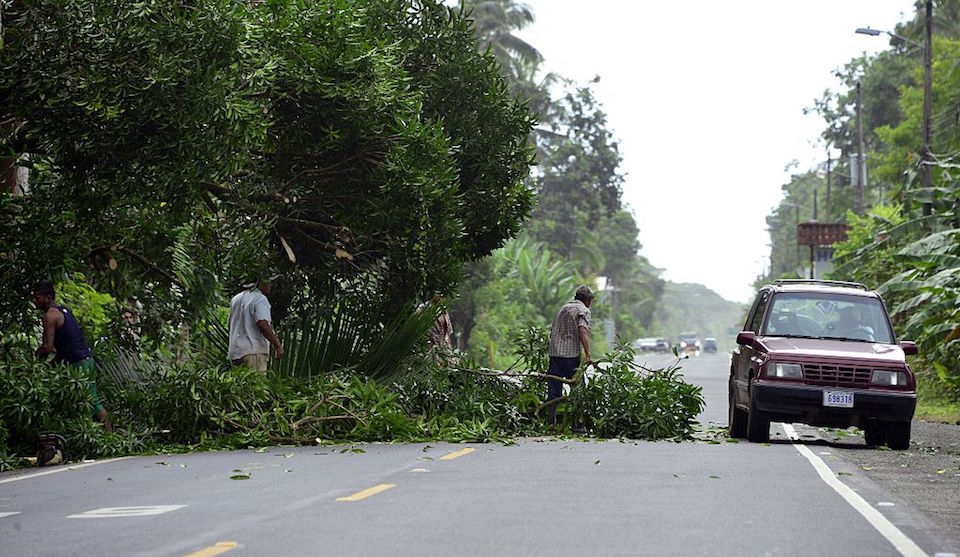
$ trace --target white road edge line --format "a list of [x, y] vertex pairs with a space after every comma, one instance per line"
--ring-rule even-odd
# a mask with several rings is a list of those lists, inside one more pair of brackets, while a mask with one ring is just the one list
[[31, 474], [24, 474], [9, 478], [0, 480], [0, 484], [38, 477], [56, 473], [88, 467], [96, 465], [109, 463], [127, 459], [132, 457], [119, 457], [89, 463], [85, 463], [42, 471]]
[[[926, 553], [883, 515], [847, 485], [841, 482], [825, 462], [817, 456], [807, 447], [801, 444], [792, 445], [812, 464], [822, 480], [840, 495], [858, 512], [905, 557], [927, 557]], [[782, 424], [785, 432], [791, 440], [799, 440], [799, 436], [791, 424]]]

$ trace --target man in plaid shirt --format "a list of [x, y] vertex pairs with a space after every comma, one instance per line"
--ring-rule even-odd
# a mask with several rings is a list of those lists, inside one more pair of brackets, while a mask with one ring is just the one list
[[[581, 344], [587, 361], [592, 361], [589, 346], [590, 306], [595, 296], [589, 287], [582, 285], [576, 291], [574, 300], [562, 306], [555, 316], [551, 330], [549, 352], [549, 365], [548, 374], [569, 379], [573, 377], [581, 362]], [[548, 401], [562, 396], [563, 383], [555, 380], [550, 380], [548, 388]], [[555, 406], [551, 406], [549, 417], [552, 422], [555, 418]]]

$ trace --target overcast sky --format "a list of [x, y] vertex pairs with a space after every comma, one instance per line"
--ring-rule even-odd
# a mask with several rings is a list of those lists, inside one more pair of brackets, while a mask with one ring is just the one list
[[627, 179], [623, 198], [637, 217], [644, 253], [669, 281], [701, 283], [735, 302], [752, 300], [751, 282], [760, 274], [769, 254], [765, 217], [781, 198], [781, 186], [790, 178], [785, 165], [797, 159], [806, 170], [826, 157], [818, 138], [824, 124], [817, 116], [802, 113], [826, 89], [839, 87], [832, 71], [863, 51], [874, 52], [888, 46], [885, 38], [853, 34], [858, 26], [889, 29], [913, 13], [912, 0], [845, 0], [741, 1], [525, 0], [536, 16], [536, 23], [519, 34], [545, 56], [545, 69], [584, 83], [599, 74], [601, 80], [595, 87], [619, 144]]

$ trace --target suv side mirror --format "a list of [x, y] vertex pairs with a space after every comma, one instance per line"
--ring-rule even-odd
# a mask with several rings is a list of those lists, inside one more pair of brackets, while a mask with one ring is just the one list
[[912, 341], [901, 341], [900, 346], [906, 356], [918, 355], [918, 348], [916, 343]]
[[754, 347], [756, 338], [756, 333], [752, 331], [742, 331], [738, 333], [736, 341], [738, 345], [743, 345], [751, 347]]

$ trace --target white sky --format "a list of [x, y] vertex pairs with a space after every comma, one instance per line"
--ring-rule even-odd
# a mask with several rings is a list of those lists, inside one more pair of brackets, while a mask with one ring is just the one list
[[761, 273], [769, 251], [765, 217], [781, 198], [781, 185], [790, 179], [784, 167], [795, 158], [807, 170], [826, 156], [816, 141], [825, 124], [816, 116], [802, 113], [826, 89], [839, 87], [832, 71], [864, 51], [873, 52], [887, 47], [887, 38], [853, 34], [857, 26], [888, 30], [914, 12], [912, 0], [738, 0], [734, 1], [520, 0], [533, 8], [537, 22], [519, 34], [545, 56], [545, 69], [583, 83], [599, 75], [595, 89], [618, 141], [627, 178], [623, 199], [633, 209], [639, 225], [642, 253], [672, 281], [702, 283], [730, 300], [747, 301], [754, 295], [749, 284]]

